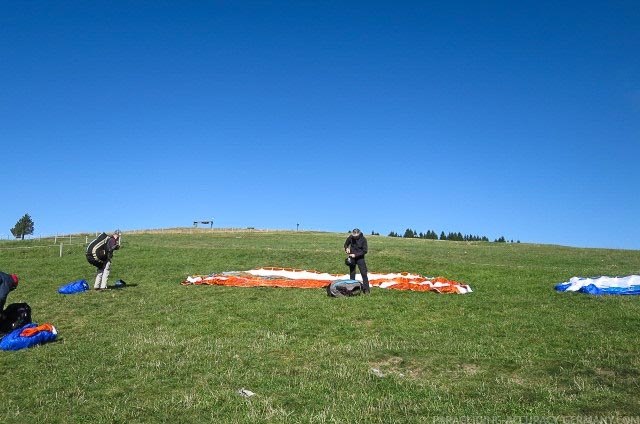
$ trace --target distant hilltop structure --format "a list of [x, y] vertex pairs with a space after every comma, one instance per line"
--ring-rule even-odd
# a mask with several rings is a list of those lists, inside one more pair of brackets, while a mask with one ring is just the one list
[[209, 219], [211, 220], [194, 220], [193, 223], [194, 228], [198, 228], [199, 223], [200, 224], [205, 225], [209, 225], [211, 229], [213, 226], [213, 219]]

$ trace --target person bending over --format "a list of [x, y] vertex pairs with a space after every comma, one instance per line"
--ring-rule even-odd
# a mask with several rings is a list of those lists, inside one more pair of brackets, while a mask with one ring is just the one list
[[6, 300], [10, 291], [15, 290], [17, 287], [19, 280], [18, 276], [15, 274], [10, 275], [0, 271], [0, 320], [4, 317], [3, 313]]
[[345, 251], [351, 259], [349, 264], [350, 274], [350, 279], [354, 280], [356, 273], [356, 264], [362, 277], [363, 291], [366, 295], [370, 293], [370, 289], [367, 272], [367, 267], [365, 259], [365, 256], [368, 252], [368, 247], [367, 240], [358, 228], [355, 228], [345, 241], [344, 246]]
[[97, 271], [94, 287], [95, 290], [103, 290], [107, 289], [107, 283], [110, 272], [112, 258], [114, 251], [120, 249], [120, 231], [116, 230], [112, 235], [108, 236], [104, 233], [95, 240], [90, 243], [86, 254], [88, 262], [95, 266]]

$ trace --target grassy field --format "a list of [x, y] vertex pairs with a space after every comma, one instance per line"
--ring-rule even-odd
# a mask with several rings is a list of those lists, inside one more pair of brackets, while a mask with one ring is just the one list
[[[124, 233], [122, 249], [115, 254], [110, 284], [121, 278], [130, 285], [124, 289], [66, 295], [56, 293], [61, 285], [84, 278], [92, 285], [95, 271], [84, 259], [85, 235], [57, 240], [0, 241], [0, 270], [21, 276], [20, 287], [9, 295], [8, 303], [29, 302], [35, 322], [54, 324], [60, 335], [56, 342], [18, 352], [0, 352], [2, 376], [0, 423], [239, 423], [566, 422], [640, 422], [640, 342], [640, 296], [597, 297], [581, 294], [556, 292], [553, 286], [574, 276], [627, 275], [640, 273], [640, 251], [571, 248], [547, 245], [439, 241], [368, 236], [370, 253], [366, 258], [371, 272], [407, 271], [433, 277], [440, 276], [469, 284], [475, 293], [454, 295], [373, 289], [370, 297], [329, 298], [323, 289], [246, 288], [180, 285], [186, 276], [267, 266], [281, 266], [335, 273], [346, 273], [342, 245], [347, 234], [299, 232], [225, 231], [200, 230]], [[241, 387], [256, 393], [249, 398], [238, 395]]]

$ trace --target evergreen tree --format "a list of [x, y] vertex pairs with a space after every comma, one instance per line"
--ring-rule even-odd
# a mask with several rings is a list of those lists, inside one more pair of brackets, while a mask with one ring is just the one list
[[18, 238], [19, 236], [23, 241], [25, 235], [29, 235], [33, 234], [34, 230], [34, 223], [29, 214], [25, 214], [22, 218], [20, 218], [13, 228], [10, 230], [14, 237]]
[[[450, 232], [446, 233], [442, 230], [439, 236], [434, 230], [427, 230], [426, 233], [421, 232], [417, 232], [411, 228], [407, 228], [402, 236], [398, 233], [391, 231], [388, 236], [393, 237], [416, 238], [439, 240], [474, 242], [491, 242], [487, 236], [483, 236], [468, 234], [463, 235], [461, 232]], [[494, 242], [507, 242], [503, 235], [499, 238], [494, 240]], [[512, 239], [510, 243], [515, 243]], [[516, 243], [520, 243], [519, 239]]]

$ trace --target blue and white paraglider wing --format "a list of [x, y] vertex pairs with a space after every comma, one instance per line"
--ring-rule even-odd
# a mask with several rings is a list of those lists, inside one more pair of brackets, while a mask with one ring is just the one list
[[568, 282], [564, 282], [556, 285], [555, 290], [563, 292], [579, 292], [594, 295], [640, 295], [640, 275], [631, 275], [624, 277], [609, 277], [605, 276], [594, 278], [590, 278], [572, 277]]

